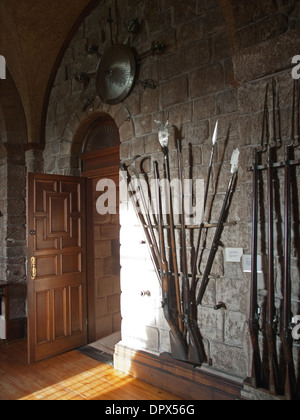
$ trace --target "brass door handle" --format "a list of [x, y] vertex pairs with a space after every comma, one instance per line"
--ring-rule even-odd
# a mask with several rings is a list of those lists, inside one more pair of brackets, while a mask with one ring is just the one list
[[33, 257], [31, 259], [31, 280], [35, 280], [37, 276], [36, 259], [37, 258]]

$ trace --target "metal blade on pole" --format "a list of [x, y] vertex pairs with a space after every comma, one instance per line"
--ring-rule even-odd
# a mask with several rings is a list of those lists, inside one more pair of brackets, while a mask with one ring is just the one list
[[203, 217], [200, 225], [200, 229], [197, 242], [195, 254], [192, 271], [192, 284], [191, 288], [195, 294], [196, 286], [197, 268], [201, 242], [204, 225], [204, 219], [206, 211], [210, 182], [213, 164], [218, 135], [218, 126], [219, 122], [217, 121], [214, 132], [212, 140], [212, 147], [210, 160], [206, 185], [205, 196], [204, 194], [203, 213]]
[[231, 177], [221, 211], [218, 223], [210, 253], [207, 262], [200, 289], [197, 300], [197, 305], [201, 304], [205, 293], [208, 286], [211, 272], [219, 246], [220, 241], [222, 233], [224, 227], [224, 223], [227, 215], [227, 212], [233, 190], [234, 183], [238, 172], [239, 158], [240, 151], [237, 148], [233, 153], [231, 161]]

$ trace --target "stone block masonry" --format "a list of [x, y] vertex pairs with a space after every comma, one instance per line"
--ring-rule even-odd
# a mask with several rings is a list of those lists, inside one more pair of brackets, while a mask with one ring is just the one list
[[[260, 142], [265, 88], [266, 83], [274, 74], [278, 81], [282, 106], [282, 137], [287, 138], [290, 118], [292, 80], [289, 69], [292, 56], [296, 55], [292, 42], [300, 39], [295, 14], [296, 2], [278, 2], [238, 1], [234, 2], [194, 0], [186, 1], [107, 0], [99, 5], [84, 22], [65, 53], [51, 94], [46, 131], [45, 168], [47, 172], [78, 175], [80, 171], [79, 160], [81, 144], [74, 144], [73, 138], [83, 124], [100, 113], [107, 113], [116, 120], [121, 136], [121, 159], [129, 159], [138, 154], [144, 157], [143, 167], [151, 180], [154, 159], [158, 161], [163, 174], [163, 156], [158, 142], [156, 120], [169, 121], [181, 132], [186, 177], [206, 179], [211, 147], [211, 139], [217, 119], [219, 120], [219, 135], [213, 168], [213, 181], [209, 196], [209, 205], [213, 203], [212, 211], [206, 215], [210, 222], [217, 222], [228, 181], [230, 155], [237, 146], [241, 152], [241, 166], [236, 190], [228, 220], [238, 225], [224, 230], [222, 241], [224, 247], [239, 247], [249, 254], [251, 250], [251, 177], [247, 172], [247, 166], [251, 165], [252, 147]], [[163, 316], [159, 286], [146, 247], [142, 244], [142, 234], [129, 203], [121, 203], [121, 272], [123, 332], [123, 342], [130, 347], [159, 353], [170, 350], [168, 328]], [[221, 277], [211, 282], [204, 304], [199, 311], [199, 325], [204, 337], [208, 359], [212, 361], [213, 367], [244, 378], [250, 374], [251, 355], [247, 324], [249, 299], [249, 275], [243, 274], [240, 266], [224, 263], [223, 248], [218, 253], [214, 269]], [[94, 86], [92, 82], [86, 87], [73, 82], [75, 74], [93, 67], [85, 47], [92, 42], [99, 44], [101, 54], [111, 45], [107, 15], [109, 6], [115, 12], [114, 39], [123, 42], [127, 35], [124, 23], [136, 15], [142, 24], [140, 31], [130, 42], [139, 54], [148, 50], [154, 40], [166, 42], [167, 52], [160, 56], [150, 57], [141, 63], [139, 79], [153, 78], [158, 86], [156, 91], [147, 91], [137, 84], [124, 103], [114, 106], [102, 105], [96, 97], [84, 113], [80, 110], [88, 97], [94, 95]], [[173, 130], [170, 141], [172, 176], [178, 176], [175, 137]], [[108, 249], [104, 249], [105, 263], [100, 270], [114, 267]], [[222, 300], [226, 302], [227, 311], [215, 312], [212, 307]], [[189, 234], [189, 256], [195, 244], [195, 235]], [[105, 311], [108, 307], [117, 309], [117, 302], [103, 302]], [[272, 62], [264, 59], [262, 50], [274, 58]], [[151, 297], [140, 297], [143, 290], [151, 291]], [[299, 278], [298, 267], [294, 264], [293, 277]], [[296, 291], [293, 297], [294, 304], [300, 301]], [[228, 3], [233, 3], [233, 8], [228, 13]], [[213, 231], [208, 233], [208, 244]], [[103, 234], [110, 238], [110, 231]]]

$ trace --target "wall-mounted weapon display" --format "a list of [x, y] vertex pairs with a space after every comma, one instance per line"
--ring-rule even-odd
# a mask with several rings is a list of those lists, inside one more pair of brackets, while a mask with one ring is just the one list
[[[252, 271], [251, 278], [249, 327], [253, 353], [252, 360], [251, 385], [256, 388], [261, 388], [267, 390], [274, 396], [284, 396], [286, 400], [292, 400], [297, 398], [296, 374], [294, 361], [292, 332], [293, 324], [291, 260], [292, 256], [293, 218], [292, 204], [294, 200], [298, 200], [297, 184], [293, 184], [293, 176], [296, 166], [300, 164], [300, 160], [294, 160], [295, 150], [300, 145], [296, 143], [295, 129], [299, 112], [299, 89], [297, 81], [294, 81], [291, 126], [291, 136], [285, 142], [281, 139], [279, 87], [277, 81], [272, 79], [272, 96], [273, 108], [271, 112], [272, 118], [268, 107], [270, 87], [268, 83], [266, 89], [261, 145], [254, 149], [253, 166], [249, 169], [253, 174], [253, 206], [252, 229]], [[257, 263], [259, 244], [259, 238], [266, 243], [267, 265], [267, 272], [264, 277], [266, 293], [265, 302], [259, 307]], [[282, 297], [276, 293], [279, 273], [282, 273]], [[275, 250], [283, 249], [283, 255], [278, 258], [280, 266], [276, 271], [275, 258]], [[284, 217], [282, 217], [280, 206], [274, 204], [278, 201], [284, 203]], [[284, 149], [284, 161], [277, 161], [277, 157]], [[259, 215], [267, 213], [267, 220], [260, 220]], [[266, 363], [263, 363], [264, 349], [267, 349]], [[279, 178], [284, 178], [284, 188], [280, 186]], [[275, 226], [277, 230], [275, 249]], [[282, 346], [282, 354], [277, 353]], [[299, 221], [294, 220], [295, 227]], [[266, 234], [264, 225], [268, 227]], [[261, 231], [259, 236], [259, 227]]]
[[[212, 149], [204, 197], [204, 207], [199, 225], [186, 226], [186, 196], [184, 172], [181, 145], [181, 141], [177, 139], [177, 144], [179, 196], [179, 208], [180, 224], [175, 224], [175, 207], [173, 202], [169, 147], [169, 125], [156, 121], [158, 128], [158, 136], [164, 158], [164, 168], [159, 168], [158, 162], [154, 162], [154, 172], [155, 187], [154, 196], [157, 209], [155, 215], [152, 210], [155, 206], [147, 204], [145, 196], [143, 192], [139, 174], [135, 166], [136, 158], [128, 165], [122, 164], [121, 168], [128, 182], [131, 178], [130, 171], [137, 180], [138, 191], [133, 191], [131, 181], [129, 191], [132, 202], [144, 230], [150, 253], [161, 287], [163, 301], [162, 305], [165, 317], [170, 329], [170, 344], [172, 357], [177, 360], [188, 362], [196, 366], [200, 366], [207, 361], [203, 340], [199, 326], [197, 305], [201, 304], [211, 277], [211, 272], [219, 247], [224, 225], [233, 226], [235, 223], [227, 223], [227, 216], [237, 179], [239, 160], [239, 149], [234, 150], [231, 160], [231, 170], [228, 174], [229, 183], [217, 224], [204, 223], [214, 158], [218, 135], [218, 123], [217, 121], [212, 140]], [[216, 229], [205, 271], [203, 276], [200, 270], [201, 263], [206, 263], [201, 252], [202, 234], [204, 229]], [[187, 230], [200, 231], [194, 253], [188, 253], [187, 243], [188, 239]], [[215, 306], [216, 311], [227, 308], [224, 301]], [[197, 300], [196, 294], [200, 280], [203, 280]], [[163, 169], [166, 183], [162, 181], [160, 174]], [[192, 274], [189, 273], [189, 267], [192, 267]], [[148, 185], [149, 192], [152, 186]]]
[[82, 107], [82, 112], [85, 112], [98, 96], [101, 102], [110, 105], [115, 105], [124, 101], [132, 90], [135, 84], [140, 85], [145, 89], [155, 89], [159, 86], [153, 79], [137, 80], [138, 70], [144, 60], [152, 56], [163, 54], [166, 50], [166, 45], [160, 41], [153, 41], [150, 49], [144, 53], [138, 54], [135, 49], [131, 47], [130, 42], [133, 37], [138, 34], [141, 25], [137, 18], [133, 18], [128, 22], [127, 27], [128, 34], [124, 42], [115, 42], [113, 34], [113, 29], [114, 20], [112, 17], [112, 10], [109, 8], [109, 17], [107, 21], [110, 28], [111, 45], [101, 56], [98, 45], [92, 45], [85, 47], [88, 55], [95, 54], [99, 59], [97, 67], [87, 72], [80, 72], [75, 75], [75, 79], [78, 83], [82, 83], [86, 89], [93, 78], [95, 82], [95, 94], [88, 97]]

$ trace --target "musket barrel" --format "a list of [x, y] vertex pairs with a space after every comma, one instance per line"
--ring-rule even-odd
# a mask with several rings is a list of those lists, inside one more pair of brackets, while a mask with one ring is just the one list
[[252, 228], [252, 269], [251, 278], [250, 301], [250, 310], [249, 327], [253, 353], [252, 358], [252, 365], [251, 382], [254, 387], [258, 388], [262, 386], [262, 368], [259, 344], [259, 326], [258, 303], [258, 297], [257, 288], [258, 284], [257, 269], [258, 245], [258, 206], [259, 202], [258, 191], [259, 184], [258, 175], [258, 150], [255, 148], [254, 153], [253, 189], [253, 205]]
[[291, 233], [292, 229], [291, 210], [291, 171], [290, 162], [292, 147], [288, 145], [285, 150], [286, 161], [285, 172], [285, 205], [284, 228], [284, 276], [283, 299], [284, 302], [283, 307], [283, 323], [281, 335], [284, 350], [286, 371], [285, 388], [285, 400], [294, 400], [296, 389], [296, 376], [293, 355], [293, 344], [291, 328], [291, 316], [292, 312], [291, 301], [292, 290], [291, 277]]
[[268, 168], [267, 172], [268, 218], [268, 285], [267, 314], [266, 327], [269, 357], [269, 390], [274, 395], [278, 395], [278, 367], [276, 343], [275, 324], [276, 315], [275, 312], [275, 289], [274, 266], [274, 205], [273, 182], [274, 182], [273, 157], [274, 147], [268, 144]]

